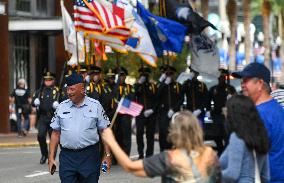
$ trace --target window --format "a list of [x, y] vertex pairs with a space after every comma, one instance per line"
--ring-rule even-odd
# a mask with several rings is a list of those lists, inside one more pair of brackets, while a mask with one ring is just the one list
[[30, 0], [16, 0], [16, 10], [18, 11], [27, 12], [31, 12], [31, 4]]
[[13, 52], [14, 58], [14, 63], [15, 69], [14, 74], [15, 84], [19, 78], [25, 78], [27, 82], [28, 81], [29, 75], [29, 35], [25, 33], [18, 33], [14, 34], [14, 54]]
[[47, 0], [37, 0], [36, 2], [36, 6], [37, 12], [41, 15], [47, 15]]

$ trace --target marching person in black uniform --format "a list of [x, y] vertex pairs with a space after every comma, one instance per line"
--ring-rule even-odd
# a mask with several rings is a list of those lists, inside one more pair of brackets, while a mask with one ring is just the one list
[[157, 89], [156, 85], [152, 82], [149, 81], [149, 75], [151, 71], [150, 68], [146, 67], [142, 67], [139, 69], [140, 75], [140, 77], [138, 81], [134, 86], [135, 90], [135, 95], [137, 102], [143, 105], [144, 106], [143, 110], [140, 115], [136, 117], [136, 136], [139, 156], [139, 160], [144, 158], [144, 142], [143, 138], [144, 134], [144, 130], [146, 129], [146, 138], [147, 142], [146, 157], [153, 155], [154, 147], [154, 142], [155, 124], [154, 111], [156, 107], [156, 100], [155, 100]]
[[110, 68], [106, 73], [105, 75], [106, 75], [104, 87], [104, 91], [102, 95], [102, 101], [104, 101], [104, 108], [108, 117], [111, 119], [113, 118], [117, 105], [118, 102], [115, 96], [114, 92], [116, 84], [115, 81], [115, 75], [116, 75], [113, 69]]
[[66, 78], [72, 74], [72, 70], [71, 68], [67, 68], [67, 70], [64, 76], [63, 86], [60, 87], [62, 87], [61, 92], [59, 99], [60, 103], [61, 102], [68, 99], [67, 90]]
[[[219, 156], [223, 151], [225, 149], [223, 140], [226, 141], [226, 134], [224, 129], [224, 125], [225, 117], [222, 111], [222, 110], [225, 106], [227, 99], [232, 95], [236, 94], [236, 91], [234, 87], [226, 83], [226, 78], [230, 76], [228, 70], [222, 69], [220, 69], [220, 75], [218, 79], [218, 84], [210, 88], [209, 92], [208, 109], [212, 108], [210, 109], [210, 115], [213, 121], [211, 131], [207, 131], [210, 130], [205, 128], [205, 138], [209, 140], [213, 140], [212, 139], [216, 142], [218, 154]], [[208, 126], [210, 125], [209, 123]]]
[[167, 149], [169, 149], [173, 146], [167, 141], [167, 138], [169, 131], [168, 131], [170, 120], [172, 116], [175, 112], [180, 110], [181, 90], [181, 88], [180, 84], [175, 81], [174, 77], [176, 70], [174, 67], [170, 66], [165, 66], [165, 76], [166, 77], [160, 78], [160, 84], [158, 88], [157, 95], [157, 99], [159, 99], [159, 103], [158, 105], [160, 109], [159, 131], [159, 137], [160, 151], [163, 151]]
[[103, 106], [104, 107], [102, 100], [102, 96], [104, 91], [104, 83], [101, 77], [101, 71], [102, 71], [100, 67], [96, 66], [91, 66], [90, 69], [89, 74], [90, 78], [90, 82], [88, 86], [89, 87], [87, 95], [88, 96], [99, 101]]
[[[116, 122], [114, 126], [115, 135], [117, 140], [119, 144], [127, 155], [130, 155], [131, 147], [131, 116], [126, 114], [118, 114], [116, 120]], [[118, 79], [114, 92], [114, 97], [115, 95], [117, 102], [118, 100], [119, 102], [122, 97], [128, 98], [129, 100], [133, 100], [134, 98], [134, 89], [130, 84], [126, 84], [125, 81], [127, 74], [128, 76], [128, 72], [124, 67], [120, 67], [116, 69], [118, 76], [119, 74]]]
[[202, 122], [204, 122], [205, 112], [204, 108], [208, 107], [207, 106], [208, 96], [208, 90], [205, 84], [197, 79], [197, 78], [199, 74], [198, 72], [192, 69], [191, 68], [192, 78], [193, 79], [189, 79], [184, 82], [182, 86], [182, 96], [184, 101], [184, 95], [186, 98], [186, 104], [185, 108], [189, 110]]
[[34, 96], [34, 106], [36, 106], [38, 111], [38, 136], [37, 138], [40, 146], [41, 154], [42, 156], [40, 160], [40, 164], [45, 164], [46, 161], [48, 157], [48, 152], [46, 140], [47, 131], [49, 135], [50, 138], [52, 130], [50, 126], [50, 123], [53, 116], [55, 110], [59, 104], [56, 100], [59, 93], [59, 89], [55, 85], [55, 80], [54, 74], [48, 72], [47, 71], [43, 77], [44, 79], [44, 85], [42, 89], [37, 91], [36, 92]]

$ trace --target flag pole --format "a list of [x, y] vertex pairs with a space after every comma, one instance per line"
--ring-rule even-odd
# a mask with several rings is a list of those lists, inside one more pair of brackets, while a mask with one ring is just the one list
[[114, 124], [119, 110], [121, 106], [124, 99], [124, 97], [121, 98], [116, 110], [114, 115], [111, 121], [111, 123], [109, 127], [110, 128], [112, 128]]

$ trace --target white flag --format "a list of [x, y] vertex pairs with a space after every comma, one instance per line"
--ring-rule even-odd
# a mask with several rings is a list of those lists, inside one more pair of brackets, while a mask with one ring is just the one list
[[217, 77], [219, 76], [219, 65], [220, 61], [219, 52], [215, 43], [211, 40], [206, 35], [202, 34], [200, 35], [193, 35], [191, 38], [190, 45], [192, 53], [192, 60], [191, 65], [190, 65], [192, 69], [199, 72], [199, 73], [203, 73]]
[[66, 9], [64, 5], [63, 0], [61, 0], [61, 10], [62, 16], [63, 30], [64, 42], [65, 50], [72, 54], [72, 56], [70, 60], [68, 61], [68, 65], [75, 65], [79, 62], [83, 62], [85, 61], [84, 48], [84, 42], [83, 35], [79, 34], [78, 32], [77, 36], [78, 48], [79, 57], [78, 55], [79, 60], [77, 60], [77, 52], [76, 45], [77, 47], [76, 40], [76, 33], [74, 25], [74, 22], [73, 22], [71, 17]]

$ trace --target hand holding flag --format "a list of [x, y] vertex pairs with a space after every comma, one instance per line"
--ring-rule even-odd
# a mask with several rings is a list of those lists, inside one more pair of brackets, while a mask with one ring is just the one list
[[111, 122], [110, 128], [112, 128], [113, 125], [116, 117], [117, 115], [117, 113], [123, 114], [127, 114], [132, 116], [134, 117], [139, 116], [143, 108], [143, 105], [140, 104], [129, 100], [123, 97], [122, 97], [119, 103], [113, 118]]

